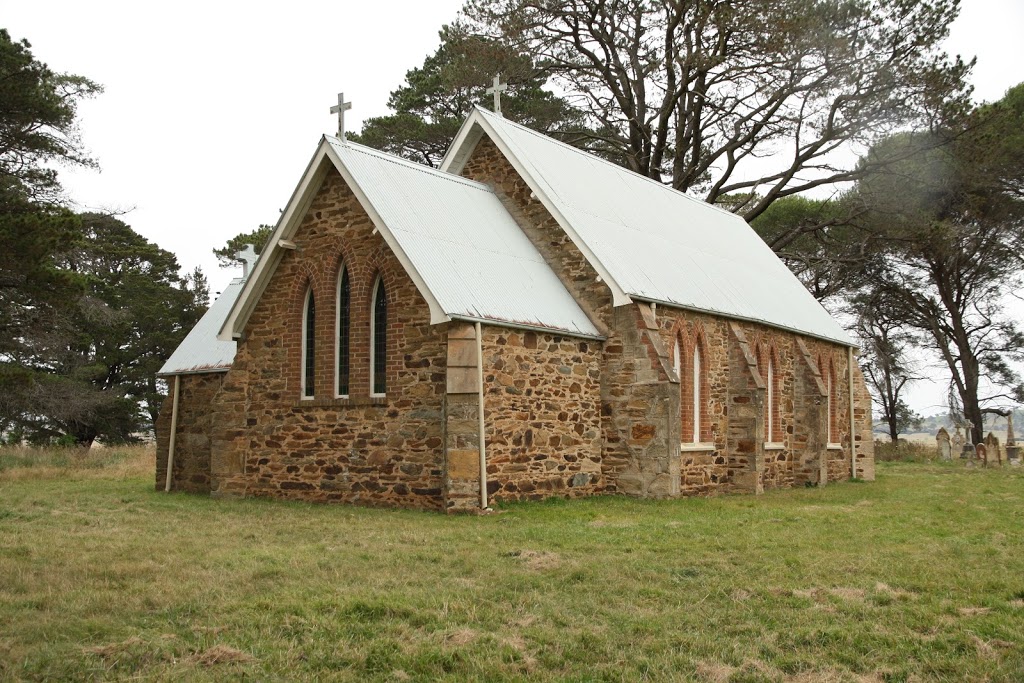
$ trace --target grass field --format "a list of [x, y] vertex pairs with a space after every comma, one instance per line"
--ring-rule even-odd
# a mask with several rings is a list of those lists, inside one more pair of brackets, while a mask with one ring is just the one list
[[0, 455], [0, 680], [276, 680], [485, 681], [523, 679], [542, 681], [1024, 681], [1024, 470], [966, 470], [960, 465], [880, 463], [877, 481], [736, 497], [653, 501], [612, 498], [511, 506], [492, 516], [447, 518], [436, 514], [259, 501], [214, 501], [204, 497], [153, 492], [151, 453], [109, 449], [99, 456]]

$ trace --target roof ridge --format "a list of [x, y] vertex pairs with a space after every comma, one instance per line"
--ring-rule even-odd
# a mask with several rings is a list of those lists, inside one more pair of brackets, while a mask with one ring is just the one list
[[384, 161], [405, 167], [447, 180], [452, 181], [493, 194], [493, 189], [486, 184], [444, 171], [363, 145], [346, 140], [343, 144], [336, 136], [323, 136], [337, 149], [347, 149], [380, 159]]
[[745, 221], [741, 216], [718, 206], [692, 196], [654, 179], [643, 175], [582, 149], [576, 147], [506, 118], [498, 115], [478, 105], [474, 105], [474, 109], [484, 113], [488, 119], [500, 119], [505, 123], [510, 124], [545, 140], [602, 163], [608, 165], [617, 170], [625, 171], [640, 179], [650, 182], [661, 188], [674, 192], [690, 201], [719, 211], [727, 215], [739, 218]]

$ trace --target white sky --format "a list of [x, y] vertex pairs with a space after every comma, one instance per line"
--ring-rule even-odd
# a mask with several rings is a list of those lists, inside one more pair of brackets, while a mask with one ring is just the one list
[[[437, 48], [439, 27], [455, 18], [463, 0], [392, 0], [376, 2], [297, 0], [275, 3], [180, 0], [174, 3], [99, 0], [0, 0], [0, 24], [16, 39], [28, 38], [35, 56], [56, 71], [83, 75], [105, 86], [105, 93], [81, 105], [80, 120], [84, 144], [101, 165], [101, 172], [63, 168], [60, 176], [69, 198], [81, 209], [132, 210], [122, 218], [141, 234], [177, 255], [186, 271], [200, 265], [209, 278], [212, 292], [218, 292], [236, 272], [218, 268], [211, 251], [236, 234], [276, 221], [323, 133], [334, 133], [337, 119], [328, 112], [340, 90], [355, 104], [345, 121], [348, 130], [359, 130], [364, 117], [386, 114], [387, 94], [403, 82], [405, 73]], [[979, 58], [972, 80], [978, 100], [998, 100], [1008, 88], [1024, 80], [1018, 40], [1024, 17], [1023, 0], [965, 0], [947, 45], [949, 53]], [[931, 415], [940, 399], [935, 387], [923, 382], [910, 397], [915, 408]]]

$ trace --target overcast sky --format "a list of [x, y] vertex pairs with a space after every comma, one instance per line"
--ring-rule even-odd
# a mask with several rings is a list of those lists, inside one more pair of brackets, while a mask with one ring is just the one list
[[[83, 143], [101, 165], [101, 172], [63, 169], [60, 177], [69, 197], [79, 209], [130, 210], [123, 218], [141, 234], [176, 254], [185, 269], [201, 266], [217, 293], [236, 272], [218, 268], [211, 251], [238, 233], [276, 221], [323, 133], [335, 133], [337, 119], [328, 112], [340, 90], [354, 103], [345, 127], [357, 131], [365, 117], [385, 114], [388, 94], [438, 45], [437, 29], [454, 18], [463, 0], [397, 0], [370, 2], [295, 0], [284, 3], [265, 3], [181, 0], [175, 3], [119, 2], [104, 0], [0, 0], [0, 23], [16, 39], [28, 38], [35, 56], [56, 71], [81, 74], [103, 85], [106, 92], [80, 107]], [[966, 0], [947, 44], [948, 53], [979, 58], [972, 80], [978, 100], [995, 100], [1024, 77], [1018, 42], [1024, 19], [1023, 0]], [[917, 408], [934, 413], [935, 389], [922, 386], [913, 399]]]

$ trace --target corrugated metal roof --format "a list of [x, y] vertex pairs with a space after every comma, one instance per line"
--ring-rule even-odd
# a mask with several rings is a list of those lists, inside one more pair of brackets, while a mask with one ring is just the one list
[[597, 337], [601, 335], [488, 186], [448, 174], [352, 143], [327, 138], [334, 152], [381, 219], [386, 229], [448, 317], [481, 319]]
[[[479, 108], [475, 111], [482, 116], [530, 176], [527, 180], [554, 205], [624, 292], [631, 296], [764, 323], [853, 346], [851, 338], [742, 218]], [[461, 151], [452, 148], [449, 157]]]
[[244, 279], [238, 278], [231, 281], [220, 295], [172, 354], [157, 374], [163, 376], [209, 372], [223, 372], [230, 368], [236, 352], [236, 343], [232, 341], [218, 341], [217, 336], [244, 284]]

